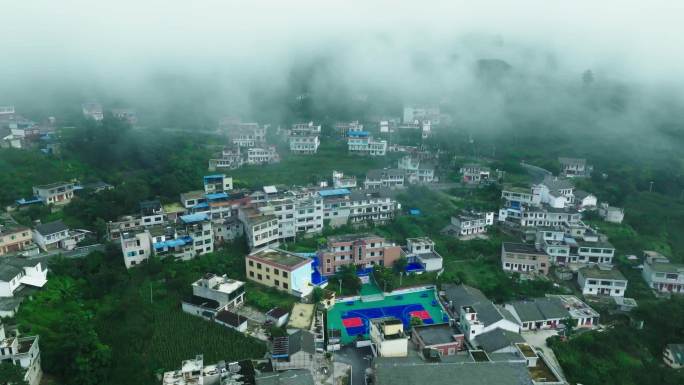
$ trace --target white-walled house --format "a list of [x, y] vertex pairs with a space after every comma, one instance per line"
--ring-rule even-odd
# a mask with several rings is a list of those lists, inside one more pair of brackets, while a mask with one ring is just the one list
[[583, 295], [607, 296], [618, 297], [624, 297], [628, 281], [618, 270], [609, 265], [591, 265], [578, 270], [578, 276], [577, 280], [579, 285], [582, 290]]
[[443, 258], [434, 248], [435, 244], [432, 240], [426, 237], [422, 237], [420, 238], [408, 238], [406, 247], [401, 250], [405, 255], [409, 264], [420, 264], [425, 272], [441, 271], [443, 267]]
[[47, 281], [47, 270], [39, 260], [33, 260], [20, 257], [5, 257], [0, 260], [0, 297], [13, 297], [15, 293], [25, 285], [39, 288], [44, 286]]
[[557, 298], [543, 297], [545, 298], [537, 298], [526, 301], [517, 301], [506, 304], [505, 307], [515, 318], [520, 326], [521, 330], [555, 329], [561, 325], [561, 321], [571, 316], [565, 308], [561, 300]]
[[644, 261], [642, 275], [648, 286], [652, 289], [661, 293], [684, 294], [684, 264], [678, 263], [672, 263], [663, 255], [655, 251], [644, 251]]
[[588, 192], [581, 190], [575, 190], [574, 192], [575, 198], [575, 202], [578, 209], [589, 209], [596, 208], [598, 203], [596, 196]]
[[599, 215], [604, 221], [614, 223], [622, 223], [624, 216], [624, 209], [622, 208], [611, 206], [607, 203], [604, 202], [599, 205], [598, 212]]
[[374, 352], [380, 357], [406, 357], [408, 353], [408, 335], [404, 332], [402, 320], [392, 317], [371, 319], [369, 335], [374, 348]]
[[57, 182], [44, 185], [33, 186], [33, 195], [41, 200], [46, 205], [54, 204], [55, 205], [65, 205], [70, 202], [74, 195], [74, 184], [70, 182]]
[[245, 287], [245, 283], [241, 281], [228, 278], [225, 274], [221, 276], [211, 273], [206, 273], [203, 277], [192, 283], [193, 295], [204, 298], [212, 299], [216, 301], [224, 308], [233, 308], [241, 306], [244, 302]]
[[75, 248], [77, 243], [86, 236], [81, 232], [72, 231], [60, 220], [58, 220], [53, 222], [37, 225], [32, 232], [33, 241], [42, 249], [46, 251], [59, 248], [60, 249], [71, 250]]
[[138, 265], [144, 261], [148, 260], [152, 254], [152, 250], [151, 246], [152, 242], [150, 233], [146, 231], [142, 231], [138, 232], [126, 232], [122, 234], [120, 241], [125, 265], [127, 269], [134, 266]]
[[452, 216], [450, 225], [444, 230], [445, 233], [454, 235], [458, 237], [466, 237], [479, 234], [486, 233], [488, 227], [494, 224], [494, 212], [479, 212], [471, 211], [469, 212], [463, 212], [455, 216]]
[[42, 375], [41, 362], [39, 346], [39, 336], [29, 336], [23, 337], [18, 334], [10, 335], [6, 330], [4, 325], [0, 322], [0, 362], [7, 362], [19, 366], [25, 370], [24, 379], [28, 385], [39, 385], [41, 381]]

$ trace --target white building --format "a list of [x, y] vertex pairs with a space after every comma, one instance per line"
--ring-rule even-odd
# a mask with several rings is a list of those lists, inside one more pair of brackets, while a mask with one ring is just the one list
[[335, 125], [335, 130], [339, 133], [344, 137], [347, 137], [351, 133], [359, 132], [364, 131], [364, 126], [357, 121], [353, 121], [349, 122], [340, 122]]
[[609, 265], [599, 265], [598, 264], [579, 269], [577, 280], [583, 295], [607, 296], [616, 297], [624, 297], [628, 281], [618, 270]]
[[57, 182], [44, 185], [34, 186], [33, 189], [33, 195], [41, 200], [44, 204], [48, 205], [52, 204], [57, 205], [65, 205], [70, 202], [74, 195], [74, 184], [70, 182]]
[[574, 190], [575, 202], [576, 205], [579, 210], [590, 209], [596, 208], [597, 204], [597, 197], [592, 194], [582, 190]]
[[413, 264], [416, 263], [422, 265], [422, 271], [428, 272], [441, 271], [443, 267], [443, 258], [434, 248], [435, 244], [432, 240], [426, 237], [419, 238], [408, 238], [406, 247], [402, 250], [406, 257], [409, 264]]
[[352, 154], [356, 154], [374, 156], [385, 156], [387, 152], [387, 140], [376, 140], [366, 131], [350, 131], [347, 136], [348, 150]]
[[403, 123], [409, 123], [413, 122], [417, 120], [429, 120], [436, 124], [440, 124], [440, 108], [435, 106], [405, 106], [403, 110]]
[[280, 162], [280, 157], [277, 151], [275, 146], [265, 146], [261, 147], [256, 147], [247, 149], [247, 155], [245, 163], [249, 165], [254, 165], [271, 164]]
[[561, 175], [568, 177], [589, 177], [593, 170], [593, 166], [586, 164], [586, 159], [580, 158], [575, 158], [559, 157], [558, 161], [560, 162]]
[[482, 166], [478, 164], [469, 163], [463, 165], [459, 170], [459, 172], [462, 176], [462, 181], [467, 184], [477, 184], [486, 182], [490, 180], [491, 171], [488, 167]]
[[309, 295], [313, 290], [313, 284], [311, 283], [312, 267], [312, 259], [300, 256], [296, 254], [278, 249], [264, 248], [246, 256], [246, 275], [248, 279], [266, 286], [275, 288], [301, 298]]
[[258, 249], [269, 246], [278, 246], [280, 237], [279, 236], [278, 218], [272, 214], [264, 214], [255, 208], [249, 207], [247, 208], [240, 208], [238, 211], [239, 220], [243, 223], [244, 231], [250, 250], [254, 249]]
[[365, 181], [364, 182], [364, 189], [379, 189], [388, 188], [392, 189], [405, 187], [407, 183], [406, 178], [406, 173], [404, 170], [394, 169], [372, 169], [367, 172]]
[[384, 357], [406, 357], [408, 354], [408, 335], [404, 333], [403, 322], [397, 318], [391, 317], [385, 317], [370, 320], [370, 335], [372, 350], [375, 356]]
[[486, 233], [488, 227], [494, 224], [494, 212], [479, 212], [471, 211], [469, 212], [463, 212], [456, 216], [451, 216], [451, 224], [445, 229], [445, 233], [455, 235], [459, 237], [466, 237], [474, 235]]
[[614, 223], [622, 223], [624, 216], [624, 209], [612, 206], [605, 202], [600, 204], [598, 211], [599, 216], [605, 220], [603, 221]]
[[75, 248], [78, 242], [85, 238], [85, 231], [75, 230], [71, 230], [60, 220], [52, 222], [38, 225], [33, 229], [32, 234], [33, 241], [44, 251], [55, 249], [71, 250]]
[[6, 331], [4, 325], [0, 322], [0, 362], [7, 362], [19, 366], [25, 370], [24, 379], [28, 385], [40, 385], [42, 374], [39, 344], [39, 336], [32, 336], [22, 337], [18, 335], [9, 335]]
[[496, 305], [486, 298], [480, 290], [466, 285], [445, 285], [443, 290], [445, 298], [448, 303], [448, 310], [452, 318], [456, 320], [465, 337], [469, 341], [473, 341], [478, 335], [492, 331], [496, 329], [501, 329], [516, 333], [520, 333], [520, 327], [517, 321], [510, 312], [500, 306]]
[[574, 192], [574, 185], [570, 180], [551, 176], [547, 176], [536, 188], [538, 188], [541, 198], [541, 203], [549, 205], [550, 207], [559, 209], [571, 207], [574, 205], [575, 199], [573, 192]]
[[244, 282], [228, 278], [225, 274], [220, 276], [210, 273], [206, 273], [203, 277], [192, 283], [193, 295], [201, 297], [216, 300], [224, 308], [233, 308], [241, 306], [244, 302]]
[[94, 103], [85, 103], [81, 105], [82, 111], [84, 117], [92, 119], [96, 121], [100, 121], [104, 119], [103, 109], [102, 105], [98, 103]]
[[357, 187], [357, 181], [355, 176], [349, 176], [345, 177], [343, 173], [338, 171], [333, 171], [332, 177], [333, 181], [333, 186], [335, 189], [346, 188], [353, 188]]
[[204, 182], [204, 189], [205, 193], [210, 194], [223, 192], [227, 192], [233, 189], [233, 182], [232, 177], [228, 177], [224, 174], [216, 174], [212, 175], [204, 176], [203, 180]]
[[266, 132], [266, 127], [260, 127], [258, 123], [234, 123], [225, 125], [220, 123], [221, 128], [227, 131], [233, 145], [244, 148], [249, 148], [259, 146], [265, 142]]
[[417, 183], [429, 183], [436, 182], [434, 164], [426, 161], [422, 161], [417, 157], [406, 155], [398, 160], [398, 169], [405, 171], [408, 183], [414, 184]]
[[125, 265], [127, 269], [137, 265], [149, 259], [152, 254], [151, 239], [149, 232], [142, 231], [144, 232], [124, 232], [120, 238], [120, 241]]
[[401, 209], [401, 205], [393, 198], [391, 192], [385, 189], [367, 190], [330, 189], [317, 191], [323, 199], [323, 216], [324, 220], [330, 220], [330, 225], [334, 227], [349, 223], [353, 224], [358, 223], [384, 223], [394, 218], [396, 210]]
[[655, 251], [644, 251], [644, 261], [642, 275], [648, 286], [652, 289], [658, 292], [663, 293], [684, 294], [684, 264], [678, 263], [672, 263], [663, 255]]
[[204, 366], [203, 355], [199, 355], [194, 359], [186, 360], [182, 361], [181, 369], [163, 373], [162, 380], [162, 385], [241, 385], [246, 378], [254, 378], [255, 372], [252, 364], [249, 360], [234, 362], [230, 362], [220, 361], [215, 364]]
[[173, 224], [158, 225], [146, 229], [152, 242], [152, 248], [153, 254], [161, 258], [171, 257], [180, 260], [189, 260], [201, 255], [209, 253], [214, 250], [214, 239], [211, 221], [207, 215], [203, 213], [184, 215], [179, 218], [179, 223]]
[[312, 122], [307, 123], [294, 124], [289, 134], [289, 148], [292, 153], [303, 154], [316, 154], [320, 143], [319, 137], [321, 132], [321, 125], [316, 125]]
[[555, 329], [561, 326], [564, 319], [570, 317], [570, 313], [565, 308], [561, 300], [554, 297], [536, 298], [529, 300], [514, 301], [505, 305], [505, 309], [509, 311], [515, 318], [523, 331], [530, 330]]
[[0, 317], [13, 317], [22, 300], [21, 290], [27, 286], [40, 288], [44, 286], [47, 281], [47, 270], [40, 261], [21, 258], [22, 257], [3, 257], [0, 261], [0, 306]]

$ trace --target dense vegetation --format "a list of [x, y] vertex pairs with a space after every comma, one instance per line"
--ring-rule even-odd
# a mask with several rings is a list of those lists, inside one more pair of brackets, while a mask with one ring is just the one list
[[176, 369], [183, 360], [202, 353], [208, 362], [243, 359], [247, 357], [260, 358], [265, 354], [265, 344], [235, 331], [181, 312], [180, 300], [191, 293], [190, 284], [205, 272], [227, 273], [235, 278], [243, 278], [244, 249], [242, 245], [229, 245], [225, 249], [187, 263], [154, 260], [140, 268], [126, 271], [121, 262], [120, 252], [115, 246], [108, 248], [107, 253], [94, 253], [83, 259], [58, 259], [50, 263], [51, 275], [46, 288], [36, 294], [34, 300], [23, 305], [16, 319], [25, 333], [40, 335], [43, 370], [49, 375], [66, 384], [148, 384], [156, 382], [154, 375], [158, 371]]

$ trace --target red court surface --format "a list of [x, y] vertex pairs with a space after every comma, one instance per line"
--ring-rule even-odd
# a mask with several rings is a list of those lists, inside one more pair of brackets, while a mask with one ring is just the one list
[[420, 310], [422, 311], [413, 311], [409, 313], [411, 317], [415, 317], [420, 319], [423, 320], [429, 319], [431, 318], [428, 312], [424, 310]]
[[342, 322], [345, 327], [346, 328], [350, 328], [363, 326], [363, 322], [361, 318], [357, 317], [353, 317], [355, 318], [351, 318], [343, 319]]

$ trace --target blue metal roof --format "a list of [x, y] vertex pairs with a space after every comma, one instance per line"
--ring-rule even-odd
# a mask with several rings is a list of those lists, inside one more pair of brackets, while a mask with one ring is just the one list
[[416, 216], [421, 215], [421, 210], [417, 209], [410, 209], [409, 212], [410, 215], [412, 215]]
[[185, 223], [191, 223], [203, 221], [208, 219], [208, 217], [206, 213], [194, 213], [196, 214], [192, 214], [180, 216], [181, 221]]
[[351, 193], [349, 189], [342, 188], [344, 189], [337, 189], [321, 190], [318, 192], [321, 197], [326, 197], [344, 195], [350, 195]]
[[214, 200], [225, 199], [229, 198], [229, 196], [228, 194], [224, 192], [219, 192], [221, 193], [213, 193], [207, 194], [205, 195], [206, 199], [210, 200]]
[[367, 137], [369, 136], [369, 132], [367, 131], [352, 131], [348, 132], [348, 134], [349, 137]]
[[224, 177], [224, 175], [222, 174], [215, 174], [211, 175], [204, 176], [205, 181], [209, 179], [223, 179]]
[[196, 205], [191, 207], [191, 209], [204, 209], [209, 208], [209, 206], [207, 202], [202, 202]]

